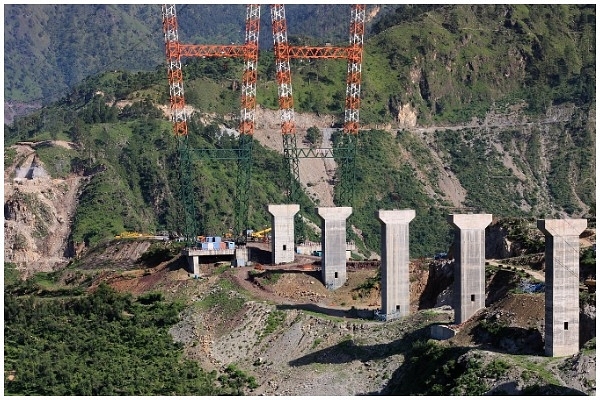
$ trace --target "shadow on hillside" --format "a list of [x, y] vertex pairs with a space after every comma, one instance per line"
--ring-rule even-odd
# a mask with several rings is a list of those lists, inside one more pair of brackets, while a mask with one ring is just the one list
[[525, 355], [533, 355], [544, 356], [544, 340], [539, 330], [534, 328], [508, 327], [500, 327], [497, 332], [491, 333], [481, 326], [476, 326], [472, 332], [472, 338], [473, 342], [481, 346], [481, 348], [489, 349], [499, 353]]
[[[265, 269], [260, 273], [254, 272], [254, 277], [260, 277], [264, 275], [273, 274], [304, 274], [314, 278], [322, 285], [320, 282], [321, 278], [321, 272], [316, 270], [304, 270], [299, 268], [297, 269], [282, 269], [269, 267]], [[259, 270], [254, 270], [257, 271]]]
[[535, 384], [526, 388], [522, 392], [523, 395], [527, 395], [536, 396], [542, 395], [549, 396], [547, 395], [557, 396], [561, 395], [578, 396], [587, 396], [586, 393], [575, 389], [560, 385], [552, 384], [547, 384], [542, 386]]
[[386, 358], [394, 354], [403, 353], [409, 350], [414, 342], [420, 339], [426, 339], [429, 335], [431, 324], [406, 334], [400, 338], [391, 342], [373, 345], [363, 345], [357, 344], [350, 338], [342, 341], [335, 345], [306, 355], [289, 362], [289, 365], [295, 367], [304, 366], [317, 363], [322, 364], [343, 364], [358, 360], [362, 362], [367, 362], [371, 360]]
[[352, 308], [348, 310], [342, 309], [329, 308], [312, 303], [306, 303], [304, 304], [297, 304], [293, 305], [287, 304], [277, 305], [277, 310], [300, 310], [313, 312], [329, 316], [343, 318], [373, 318], [373, 310]]
[[174, 258], [169, 262], [168, 262], [166, 266], [169, 271], [175, 271], [181, 269], [187, 270], [187, 262], [184, 256], [178, 256]]
[[266, 250], [256, 247], [249, 247], [249, 260], [255, 262], [262, 264], [270, 264], [272, 260], [272, 253], [270, 250]]
[[511, 289], [517, 286], [520, 281], [516, 273], [517, 272], [501, 269], [496, 272], [489, 283], [485, 291], [487, 295], [485, 303], [485, 306], [488, 307], [497, 301], [507, 296], [507, 295]]
[[429, 273], [425, 287], [419, 298], [419, 302], [418, 309], [420, 310], [434, 308], [437, 302], [439, 294], [452, 285], [454, 281], [453, 271], [454, 267], [454, 261], [441, 263], [437, 262], [429, 266]]

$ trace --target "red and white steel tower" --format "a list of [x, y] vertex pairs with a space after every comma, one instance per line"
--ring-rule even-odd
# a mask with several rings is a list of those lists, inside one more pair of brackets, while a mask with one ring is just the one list
[[191, 174], [191, 154], [187, 140], [188, 132], [185, 106], [181, 57], [243, 58], [244, 70], [242, 81], [241, 110], [239, 128], [238, 171], [235, 203], [235, 229], [240, 236], [247, 223], [250, 178], [251, 174], [252, 137], [255, 127], [256, 92], [258, 58], [258, 47], [260, 16], [260, 5], [248, 5], [246, 9], [246, 24], [245, 41], [243, 45], [203, 45], [183, 44], [179, 43], [175, 5], [162, 5], [162, 11], [170, 92], [171, 111], [174, 134], [180, 138], [180, 164], [182, 195], [185, 209], [186, 229], [186, 237], [191, 238], [197, 235], [196, 221]]
[[[299, 180], [298, 159], [301, 153], [303, 157], [316, 157], [315, 153], [310, 151], [299, 151], [296, 146], [295, 129], [290, 63], [290, 58], [313, 59], [348, 59], [344, 121], [344, 137], [341, 146], [336, 150], [342, 162], [341, 169], [342, 176], [339, 197], [339, 202], [348, 205], [352, 203], [354, 183], [354, 162], [359, 124], [360, 94], [362, 71], [362, 60], [365, 18], [365, 5], [352, 5], [349, 41], [349, 46], [345, 47], [321, 46], [289, 46], [287, 39], [287, 29], [284, 5], [271, 5], [271, 15], [277, 76], [279, 103], [284, 150], [284, 154], [288, 162], [290, 177], [290, 201], [297, 201], [296, 193]], [[318, 154], [332, 154], [327, 151], [322, 151]]]

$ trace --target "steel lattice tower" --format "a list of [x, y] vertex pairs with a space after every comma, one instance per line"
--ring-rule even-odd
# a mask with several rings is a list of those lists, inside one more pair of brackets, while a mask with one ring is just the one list
[[293, 104], [292, 84], [291, 77], [289, 49], [287, 37], [287, 31], [285, 15], [285, 10], [283, 5], [271, 5], [271, 16], [274, 47], [274, 52], [276, 68], [276, 75], [278, 87], [278, 100], [280, 112], [284, 157], [287, 163], [288, 185], [288, 199], [290, 203], [297, 203], [299, 200], [299, 161], [297, 155], [297, 148], [296, 133]]
[[[179, 43], [175, 5], [163, 5], [162, 10], [171, 100], [171, 106], [174, 134], [178, 137], [180, 153], [180, 179], [185, 216], [185, 235], [188, 241], [197, 236], [197, 227], [191, 173], [191, 157], [192, 151], [189, 147], [188, 140], [187, 117], [184, 107], [183, 75], [181, 65], [181, 57], [243, 58], [245, 68], [242, 81], [241, 111], [239, 129], [239, 148], [235, 157], [238, 163], [237, 185], [234, 208], [236, 233], [241, 236], [242, 232], [248, 221], [248, 209], [252, 160], [252, 146], [255, 123], [256, 91], [260, 10], [260, 5], [248, 5], [246, 9], [246, 29], [244, 45], [192, 45]], [[206, 149], [212, 158], [223, 159], [233, 158], [229, 155]]]
[[[335, 157], [341, 160], [340, 171], [340, 188], [337, 204], [352, 206], [355, 180], [355, 159], [358, 133], [365, 11], [365, 5], [352, 5], [351, 10], [350, 45], [346, 47], [290, 46], [288, 42], [284, 5], [271, 5], [271, 13], [281, 126], [284, 152], [288, 173], [288, 201], [298, 202], [300, 190], [299, 167], [299, 158], [314, 158]], [[242, 83], [239, 147], [235, 156], [220, 154], [218, 149], [204, 149], [214, 158], [226, 159], [237, 158], [238, 168], [235, 207], [235, 233], [242, 236], [243, 229], [247, 226], [252, 162], [252, 147], [255, 121], [260, 5], [248, 5], [246, 16], [246, 33], [244, 45], [197, 45], [181, 44], [178, 38], [175, 5], [163, 5], [162, 9], [172, 113], [173, 130], [179, 142], [181, 192], [185, 211], [185, 235], [188, 240], [196, 237], [197, 229], [193, 190], [191, 179], [191, 150], [189, 146], [181, 64], [181, 57], [243, 57], [245, 67]], [[317, 59], [348, 59], [344, 125], [342, 141], [335, 149], [301, 149], [297, 148], [290, 64], [290, 58]]]
[[191, 243], [195, 239], [197, 232], [196, 216], [193, 192], [193, 186], [187, 186], [191, 181], [191, 161], [188, 138], [187, 116], [184, 108], [185, 104], [184, 98], [183, 79], [181, 64], [181, 54], [178, 36], [178, 30], [175, 5], [162, 5], [163, 24], [168, 70], [168, 76], [170, 92], [170, 100], [171, 116], [173, 124], [173, 132], [178, 141], [180, 190], [184, 211], [184, 236], [187, 243]]
[[272, 5], [271, 10], [276, 68], [284, 152], [285, 157], [288, 163], [290, 180], [290, 201], [297, 201], [296, 193], [299, 189], [299, 174], [298, 159], [306, 157], [329, 157], [332, 153], [326, 149], [321, 149], [317, 152], [306, 149], [297, 149], [290, 66], [288, 61], [292, 58], [313, 59], [348, 59], [344, 125], [342, 142], [335, 150], [335, 156], [341, 159], [340, 173], [342, 177], [339, 194], [338, 203], [342, 205], [352, 205], [353, 201], [355, 178], [355, 160], [359, 122], [360, 94], [362, 71], [362, 59], [365, 17], [365, 5], [352, 5], [351, 10], [350, 43], [349, 47], [289, 46], [287, 39], [287, 29], [284, 5]]

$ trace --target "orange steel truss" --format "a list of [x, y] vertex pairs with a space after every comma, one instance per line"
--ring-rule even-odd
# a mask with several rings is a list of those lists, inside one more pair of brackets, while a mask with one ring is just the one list
[[174, 5], [162, 5], [163, 19], [163, 29], [165, 36], [165, 44], [168, 67], [168, 76], [170, 89], [172, 118], [174, 123], [173, 128], [175, 136], [184, 136], [188, 134], [187, 127], [187, 117], [184, 110], [185, 106], [181, 62], [181, 57], [222, 58], [226, 57], [235, 58], [243, 58], [245, 67], [242, 79], [242, 97], [241, 104], [240, 133], [250, 135], [254, 134], [254, 124], [258, 55], [258, 40], [260, 16], [260, 5], [248, 5], [246, 11], [246, 36], [244, 45], [203, 45], [183, 44], [179, 42], [177, 30], [177, 20]]
[[365, 5], [351, 5], [350, 43], [348, 47], [320, 46], [290, 46], [287, 41], [287, 30], [284, 5], [271, 5], [272, 26], [274, 41], [274, 49], [277, 68], [277, 79], [279, 87], [279, 102], [281, 113], [281, 126], [283, 135], [295, 133], [295, 125], [293, 119], [293, 105], [291, 81], [289, 62], [290, 58], [301, 59], [348, 59], [347, 83], [345, 107], [344, 133], [358, 134], [359, 125], [360, 91], [362, 72], [362, 61], [365, 15]]

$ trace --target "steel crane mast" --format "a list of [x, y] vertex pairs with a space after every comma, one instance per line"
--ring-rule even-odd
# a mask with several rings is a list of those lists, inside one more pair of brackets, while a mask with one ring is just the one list
[[359, 113], [360, 103], [360, 93], [362, 73], [362, 61], [365, 17], [365, 5], [353, 5], [351, 12], [350, 43], [348, 50], [347, 91], [346, 89], [345, 117], [344, 132], [351, 134], [358, 134]]
[[180, 164], [182, 196], [184, 202], [187, 238], [196, 238], [197, 228], [191, 176], [191, 155], [188, 140], [187, 116], [185, 112], [185, 107], [181, 61], [181, 57], [208, 57], [213, 58], [236, 57], [243, 58], [245, 67], [242, 82], [241, 113], [239, 127], [239, 148], [237, 152], [238, 168], [235, 204], [235, 228], [240, 237], [248, 219], [248, 205], [252, 158], [252, 143], [255, 125], [256, 90], [258, 57], [258, 46], [260, 15], [260, 5], [248, 5], [246, 9], [246, 29], [244, 45], [203, 45], [181, 44], [178, 38], [175, 5], [163, 5], [162, 9], [169, 82], [171, 110], [174, 134], [180, 138]]
[[162, 5], [163, 28], [167, 61], [170, 98], [171, 117], [173, 124], [173, 132], [178, 141], [180, 190], [184, 211], [183, 215], [184, 221], [184, 236], [186, 241], [189, 245], [196, 237], [197, 229], [195, 207], [191, 182], [191, 158], [188, 139], [187, 116], [185, 108], [180, 46], [178, 35], [178, 29], [175, 6], [171, 5]]
[[292, 203], [298, 203], [299, 187], [299, 163], [297, 155], [297, 146], [293, 102], [289, 47], [287, 36], [287, 29], [285, 15], [285, 9], [283, 5], [271, 5], [271, 17], [274, 47], [274, 52], [276, 68], [276, 75], [278, 87], [278, 99], [280, 114], [284, 157], [287, 163], [288, 183], [288, 200]]
[[238, 242], [245, 241], [244, 229], [248, 227], [248, 216], [250, 193], [253, 136], [255, 127], [256, 91], [258, 60], [258, 48], [260, 17], [260, 5], [247, 5], [246, 30], [243, 57], [245, 66], [242, 81], [241, 113], [239, 129], [240, 134], [239, 141], [239, 151], [236, 196], [234, 204], [235, 224], [235, 230]]
[[347, 84], [345, 106], [344, 133], [341, 146], [342, 154], [341, 161], [342, 159], [341, 172], [342, 178], [340, 183], [339, 198], [340, 202], [345, 205], [352, 205], [354, 200], [354, 192], [356, 167], [355, 163], [359, 129], [359, 119], [360, 95], [362, 72], [362, 62], [365, 16], [365, 5], [353, 5], [351, 9], [351, 21], [349, 41], [350, 41], [348, 57]]
[[[295, 128], [291, 76], [289, 62], [290, 58], [311, 59], [348, 59], [343, 136], [342, 143], [337, 150], [337, 155], [342, 161], [339, 203], [349, 205], [353, 204], [353, 199], [355, 176], [355, 160], [359, 120], [360, 96], [365, 15], [365, 5], [352, 5], [349, 42], [349, 47], [315, 46], [289, 46], [287, 39], [287, 29], [284, 5], [271, 5], [271, 14], [278, 87], [279, 103], [283, 141], [284, 155], [288, 161], [290, 180], [290, 201], [297, 201], [296, 191], [299, 180], [298, 158], [302, 156], [314, 157], [313, 152], [298, 149], [295, 134]], [[330, 154], [326, 150], [319, 154]]]

